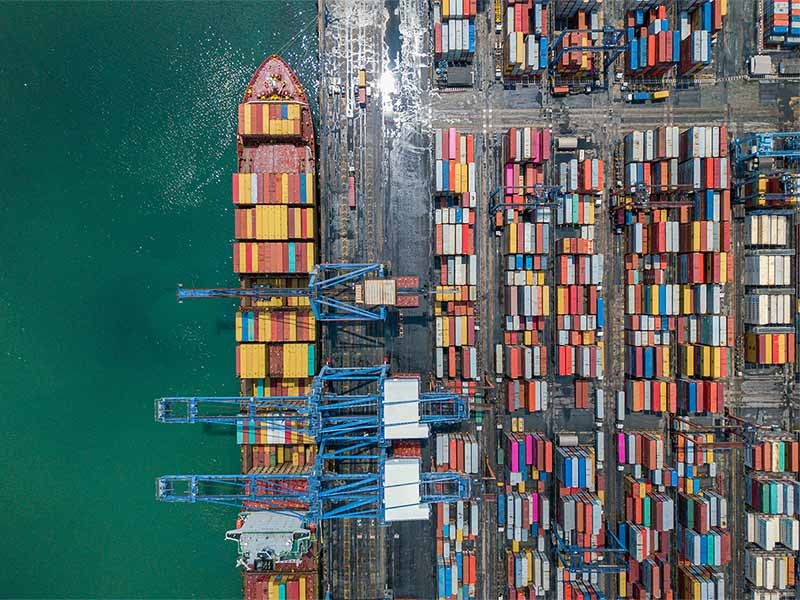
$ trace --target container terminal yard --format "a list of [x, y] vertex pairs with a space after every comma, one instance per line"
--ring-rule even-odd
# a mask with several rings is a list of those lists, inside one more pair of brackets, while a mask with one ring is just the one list
[[800, 0], [771, 0], [319, 0], [319, 114], [313, 116], [300, 82], [279, 57], [269, 57], [242, 91], [232, 196], [236, 215], [232, 256], [240, 288], [178, 289], [179, 298], [236, 298], [236, 374], [242, 380], [241, 397], [160, 398], [155, 417], [165, 423], [228, 423], [242, 453], [242, 473], [165, 476], [157, 481], [159, 499], [169, 502], [218, 502], [242, 509], [226, 538], [238, 544], [244, 598], [636, 599], [795, 599], [800, 581], [800, 447], [797, 394], [800, 158]]

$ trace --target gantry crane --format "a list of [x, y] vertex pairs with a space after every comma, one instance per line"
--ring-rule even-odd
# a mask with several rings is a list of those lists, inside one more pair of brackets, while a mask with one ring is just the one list
[[782, 132], [753, 134], [742, 139], [737, 138], [732, 143], [733, 157], [737, 164], [756, 158], [773, 158], [796, 161], [800, 160], [800, 131], [793, 132]]
[[381, 281], [390, 282], [395, 281], [385, 277], [384, 265], [376, 263], [365, 264], [323, 264], [315, 266], [310, 275], [307, 287], [295, 288], [281, 288], [259, 285], [248, 288], [222, 288], [192, 289], [178, 286], [177, 296], [179, 301], [194, 298], [249, 298], [260, 300], [282, 297], [307, 297], [316, 320], [322, 322], [371, 321], [381, 321], [387, 318], [387, 305], [392, 305], [396, 301], [397, 295], [418, 295], [419, 289], [398, 289], [389, 285], [388, 296], [383, 289], [378, 295], [380, 305], [369, 305], [370, 298], [369, 287]]
[[[387, 512], [409, 507], [387, 500], [395, 487], [417, 499], [412, 505], [455, 501], [469, 496], [469, 479], [458, 473], [418, 473], [409, 480], [407, 471], [398, 476], [393, 463], [387, 463], [387, 448], [392, 439], [428, 437], [427, 425], [463, 421], [470, 415], [465, 400], [458, 395], [445, 392], [419, 393], [419, 380], [388, 379], [389, 367], [337, 368], [326, 365], [315, 378], [308, 396], [221, 398], [164, 398], [156, 401], [156, 417], [160, 422], [253, 423], [257, 428], [278, 425], [298, 434], [313, 436], [318, 448], [314, 464], [304, 473], [164, 476], [157, 480], [157, 495], [160, 500], [170, 502], [207, 502], [240, 506], [244, 503], [249, 510], [274, 510], [296, 514], [311, 522], [342, 518], [373, 518], [382, 523], [387, 521]], [[361, 472], [353, 472], [346, 466], [358, 464]]]
[[[489, 213], [492, 217], [498, 210], [515, 209], [532, 209], [549, 207], [556, 208], [562, 204], [564, 195], [559, 186], [550, 186], [538, 183], [531, 186], [499, 186], [490, 194], [490, 209]], [[503, 200], [505, 193], [503, 192], [508, 189], [519, 190], [524, 190], [523, 196], [526, 200], [522, 203], [505, 203]]]
[[[773, 208], [782, 204], [796, 205], [800, 194], [800, 173], [797, 168], [800, 164], [800, 132], [778, 132], [780, 133], [756, 134], [733, 141], [732, 146], [738, 176], [741, 181], [735, 185], [736, 192], [735, 197], [737, 202], [745, 203], [758, 199], [757, 205]], [[759, 191], [758, 182], [761, 177], [779, 181], [780, 191]], [[769, 159], [774, 162], [768, 168], [760, 168], [760, 159]], [[786, 214], [792, 214], [793, 208]], [[773, 209], [769, 214], [776, 214]]]
[[[628, 566], [624, 558], [628, 551], [605, 521], [606, 546], [585, 548], [577, 545], [569, 545], [555, 528], [552, 532], [553, 542], [553, 548], [556, 564], [561, 566], [566, 570], [572, 573], [590, 574], [617, 573], [627, 571]], [[601, 555], [587, 560], [587, 553]]]
[[[549, 70], [554, 70], [564, 53], [570, 51], [590, 52], [594, 53], [603, 52], [607, 53], [604, 58], [603, 69], [605, 75], [608, 69], [621, 54], [629, 48], [629, 44], [625, 39], [625, 30], [603, 25], [602, 29], [568, 29], [561, 31], [550, 46], [552, 57], [548, 64]], [[563, 38], [571, 33], [588, 34], [602, 34], [602, 42], [595, 45], [562, 46]]]

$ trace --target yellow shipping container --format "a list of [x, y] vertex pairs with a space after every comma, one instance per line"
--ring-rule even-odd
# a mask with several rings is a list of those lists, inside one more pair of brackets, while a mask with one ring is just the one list
[[680, 311], [682, 315], [689, 315], [693, 314], [692, 301], [692, 288], [687, 285], [682, 285], [680, 291], [681, 305], [681, 309]]
[[240, 312], [237, 312], [235, 316], [235, 339], [238, 341], [242, 339], [242, 316]]
[[684, 375], [691, 377], [695, 375], [694, 364], [694, 346], [689, 345], [683, 346], [684, 350], [684, 359], [683, 364]]
[[778, 337], [778, 355], [777, 359], [779, 364], [784, 364], [788, 362], [787, 349], [787, 336], [784, 334], [779, 334]]
[[745, 337], [745, 355], [746, 361], [752, 363], [756, 363], [757, 359], [757, 352], [758, 346], [757, 335], [748, 333]]
[[269, 125], [269, 104], [261, 104], [254, 110], [261, 110], [262, 119], [262, 123], [264, 123], [265, 133], [272, 134]]
[[712, 347], [708, 346], [701, 346], [701, 372], [704, 377], [712, 377], [713, 356]]
[[[517, 245], [517, 227], [510, 227], [509, 229], [507, 253], [512, 254], [516, 253]], [[800, 306], [799, 309], [800, 312]]]
[[618, 578], [618, 588], [617, 597], [625, 597], [627, 594], [627, 571], [620, 571]]
[[248, 134], [252, 133], [252, 120], [250, 108], [250, 104], [245, 104], [243, 112], [244, 114], [244, 133]]

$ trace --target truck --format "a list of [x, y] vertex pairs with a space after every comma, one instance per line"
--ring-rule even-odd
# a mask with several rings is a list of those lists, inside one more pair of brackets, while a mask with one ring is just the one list
[[365, 108], [367, 99], [366, 74], [366, 70], [362, 68], [358, 72], [358, 79], [357, 83], [358, 93], [358, 103], [360, 107]]

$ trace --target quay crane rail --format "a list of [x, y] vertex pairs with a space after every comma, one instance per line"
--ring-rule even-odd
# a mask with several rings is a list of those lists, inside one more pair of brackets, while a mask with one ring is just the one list
[[[244, 503], [248, 510], [272, 510], [296, 514], [312, 522], [342, 518], [373, 518], [383, 524], [387, 519], [387, 511], [434, 502], [450, 502], [470, 497], [469, 477], [456, 473], [420, 473], [418, 468], [410, 481], [387, 477], [387, 449], [392, 439], [402, 439], [407, 433], [401, 428], [463, 421], [469, 417], [468, 405], [463, 397], [445, 392], [419, 393], [417, 384], [415, 393], [395, 387], [406, 379], [388, 379], [389, 366], [385, 365], [359, 368], [337, 368], [325, 365], [315, 379], [307, 396], [195, 398], [162, 398], [156, 402], [156, 419], [162, 422], [235, 424], [253, 421], [279, 422], [290, 431], [313, 436], [318, 447], [314, 463], [306, 472], [208, 475], [175, 475], [160, 477], [157, 481], [157, 498], [167, 502], [206, 502], [239, 506]], [[398, 504], [395, 499], [387, 506], [387, 494], [399, 487], [403, 498], [413, 486], [413, 496], [420, 499], [412, 504]], [[366, 467], [366, 473], [346, 472], [348, 463]], [[417, 413], [402, 410], [404, 404], [417, 404]], [[259, 410], [270, 410], [273, 414], [259, 415]], [[426, 428], [415, 436], [429, 435]], [[391, 398], [386, 397], [387, 386], [391, 389]]]
[[[358, 284], [367, 284], [371, 281], [385, 279], [385, 270], [384, 265], [376, 263], [317, 264], [310, 275], [307, 287], [295, 288], [279, 288], [261, 285], [257, 285], [250, 288], [211, 288], [197, 289], [178, 287], [177, 296], [179, 302], [195, 298], [249, 298], [260, 300], [282, 297], [306, 297], [317, 321], [323, 322], [384, 321], [387, 316], [387, 309], [385, 305], [371, 307], [363, 306], [335, 297], [346, 293], [349, 298], [353, 296], [352, 289]], [[398, 289], [397, 294], [413, 295], [419, 292], [415, 289]]]

